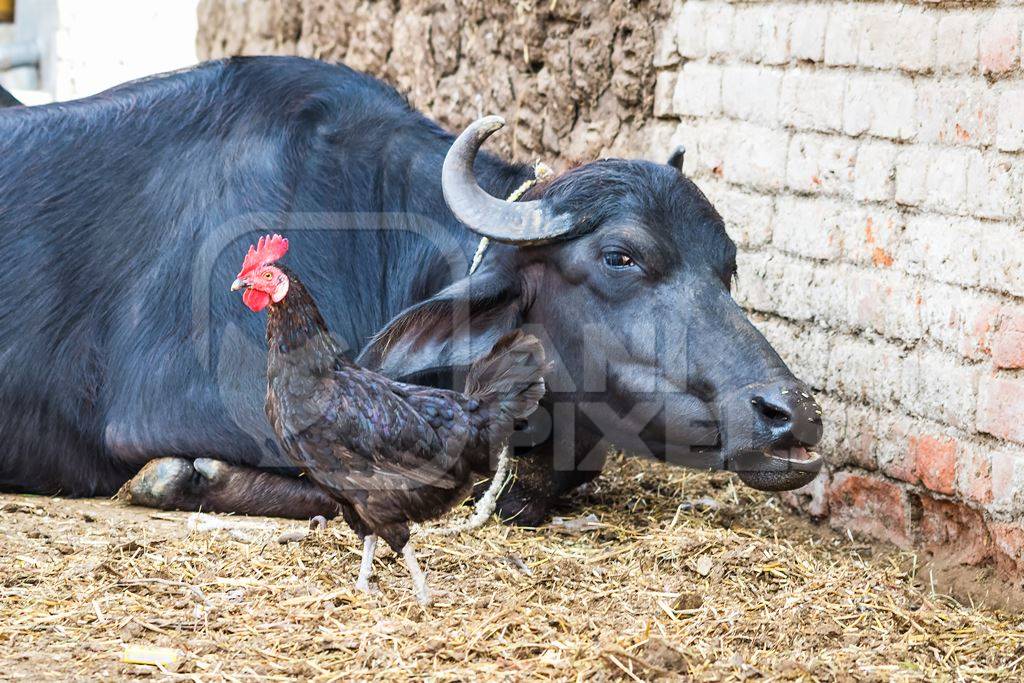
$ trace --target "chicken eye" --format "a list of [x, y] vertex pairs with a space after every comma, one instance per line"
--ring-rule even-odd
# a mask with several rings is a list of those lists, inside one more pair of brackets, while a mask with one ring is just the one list
[[273, 276], [273, 274], [272, 273], [268, 271], [263, 274], [263, 277], [268, 280], [272, 278]]
[[605, 264], [609, 267], [615, 269], [626, 269], [634, 266], [635, 262], [630, 256], [623, 252], [617, 251], [608, 251], [603, 253], [603, 259]]

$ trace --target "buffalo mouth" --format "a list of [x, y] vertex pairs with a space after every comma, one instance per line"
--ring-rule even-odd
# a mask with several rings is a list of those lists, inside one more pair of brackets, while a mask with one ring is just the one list
[[758, 452], [749, 452], [730, 458], [728, 469], [735, 471], [744, 483], [756, 489], [766, 491], [785, 491], [800, 488], [814, 480], [821, 470], [823, 460], [820, 454], [810, 451], [803, 447], [792, 447], [785, 449], [770, 449]]

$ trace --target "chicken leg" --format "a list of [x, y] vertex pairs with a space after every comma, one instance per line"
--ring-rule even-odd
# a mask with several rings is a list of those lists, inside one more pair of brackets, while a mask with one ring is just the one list
[[358, 577], [356, 583], [356, 589], [366, 593], [372, 592], [369, 582], [372, 572], [372, 565], [378, 537], [374, 534], [367, 534], [363, 540], [363, 553]]
[[407, 542], [402, 550], [402, 554], [413, 581], [414, 593], [418, 602], [425, 606], [431, 604], [431, 597], [429, 589], [426, 582], [426, 578], [416, 559], [414, 549], [411, 542]]

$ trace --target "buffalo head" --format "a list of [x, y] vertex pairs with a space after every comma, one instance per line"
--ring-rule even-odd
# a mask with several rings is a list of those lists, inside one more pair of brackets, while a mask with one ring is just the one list
[[822, 437], [822, 415], [807, 386], [797, 379], [732, 298], [730, 288], [736, 273], [736, 247], [725, 231], [721, 217], [698, 187], [680, 173], [679, 153], [667, 164], [611, 159], [581, 165], [530, 190], [521, 202], [509, 203], [489, 195], [475, 181], [473, 166], [479, 146], [502, 122], [490, 116], [470, 126], [453, 145], [443, 167], [443, 191], [452, 213], [468, 228], [495, 241], [480, 270], [398, 315], [367, 347], [359, 360], [393, 375], [408, 376], [440, 368], [466, 365], [509, 329], [523, 325], [542, 336], [554, 363], [549, 380], [548, 413], [558, 431], [559, 404], [572, 406], [573, 429], [599, 430], [607, 443], [695, 467], [735, 470], [748, 485], [765, 490], [793, 489], [812, 481], [821, 467], [821, 457], [807, 452]]

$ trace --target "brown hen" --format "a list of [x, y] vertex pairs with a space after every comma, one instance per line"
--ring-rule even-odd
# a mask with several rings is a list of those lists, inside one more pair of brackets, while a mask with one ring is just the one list
[[544, 352], [539, 340], [516, 330], [499, 340], [490, 352], [470, 368], [464, 393], [397, 382], [351, 363], [332, 337], [310, 293], [292, 271], [274, 263], [288, 251], [288, 241], [277, 235], [260, 239], [258, 247], [251, 247], [232, 290], [244, 289], [243, 301], [255, 312], [267, 309], [268, 379], [266, 413], [288, 459], [337, 501], [345, 520], [365, 544], [357, 588], [368, 591], [373, 555], [378, 535], [403, 556], [413, 578], [417, 599], [429, 603], [429, 593], [410, 541], [409, 524], [436, 518], [467, 497], [476, 478], [490, 474], [492, 458], [503, 448], [516, 422], [533, 412], [544, 392]]

